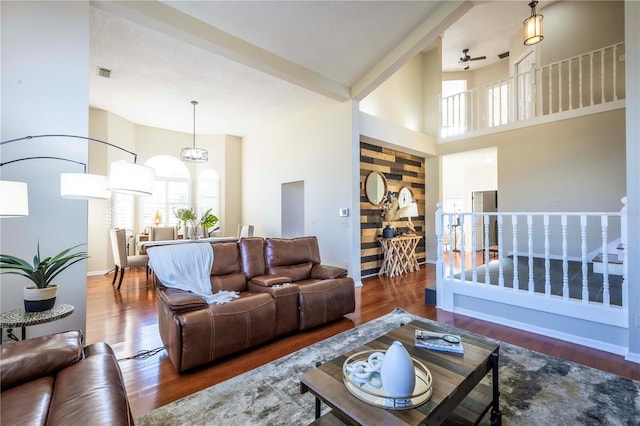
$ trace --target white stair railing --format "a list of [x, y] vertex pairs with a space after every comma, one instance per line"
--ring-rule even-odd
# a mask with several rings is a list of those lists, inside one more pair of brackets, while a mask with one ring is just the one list
[[[453, 213], [444, 212], [440, 203], [436, 214], [436, 234], [438, 243], [437, 258], [440, 274], [437, 279], [457, 280], [462, 283], [477, 284], [547, 297], [552, 297], [552, 287], [561, 287], [558, 296], [565, 300], [579, 301], [585, 304], [599, 304], [606, 308], [611, 306], [611, 275], [609, 269], [608, 255], [610, 240], [619, 238], [624, 254], [622, 279], [616, 283], [616, 306], [626, 309], [628, 303], [626, 285], [626, 198], [622, 198], [623, 208], [618, 212], [583, 212], [539, 213], [535, 212]], [[491, 283], [490, 270], [491, 261], [489, 249], [490, 241], [489, 225], [491, 216], [496, 216], [498, 253], [497, 268], [497, 283]], [[602, 274], [593, 273], [592, 260], [602, 250]], [[484, 234], [485, 247], [477, 252], [477, 232]], [[536, 276], [535, 261], [544, 263], [544, 273], [542, 277]], [[570, 276], [580, 274], [580, 279], [572, 292], [570, 286]], [[445, 250], [441, 241], [447, 232], [451, 243]], [[561, 268], [551, 268], [551, 262], [561, 262]], [[459, 268], [455, 267], [454, 257], [459, 260]], [[536, 281], [541, 282], [541, 289], [536, 289]], [[526, 255], [521, 254], [520, 249], [526, 247]], [[509, 274], [505, 274], [505, 268], [510, 265]], [[505, 232], [510, 232], [510, 238], [505, 239]], [[442, 267], [447, 256], [447, 268]], [[598, 291], [590, 290], [595, 285]], [[526, 275], [519, 274], [526, 269]], [[519, 283], [526, 279], [526, 285]], [[478, 256], [482, 261], [478, 265]]]

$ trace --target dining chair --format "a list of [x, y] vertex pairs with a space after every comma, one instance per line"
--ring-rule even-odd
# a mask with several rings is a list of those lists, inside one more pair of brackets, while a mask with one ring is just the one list
[[253, 237], [254, 230], [254, 226], [252, 225], [240, 225], [239, 223], [238, 228], [238, 238], [244, 238]]
[[161, 226], [154, 226], [149, 229], [149, 241], [156, 241], [173, 240], [177, 239], [177, 232], [175, 227], [169, 226], [159, 227]]
[[144, 267], [146, 272], [146, 279], [149, 280], [148, 255], [127, 255], [126, 248], [126, 233], [125, 229], [110, 229], [110, 235], [115, 266], [115, 271], [112, 285], [114, 285], [119, 271], [121, 272], [117, 289], [119, 290], [123, 280], [125, 269], [128, 268]]

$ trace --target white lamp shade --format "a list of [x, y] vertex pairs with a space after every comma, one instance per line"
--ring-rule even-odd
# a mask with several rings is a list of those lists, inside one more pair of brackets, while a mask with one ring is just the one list
[[528, 46], [536, 44], [543, 40], [542, 29], [542, 25], [543, 15], [534, 15], [524, 20], [524, 35], [525, 39], [524, 44]]
[[15, 217], [21, 217], [28, 216], [28, 190], [26, 182], [6, 181], [0, 181], [0, 217], [6, 218]]
[[108, 199], [107, 184], [107, 177], [100, 175], [80, 173], [62, 173], [60, 177], [61, 181], [61, 188], [60, 192], [62, 197], [66, 199]]
[[152, 195], [155, 176], [155, 171], [153, 168], [123, 161], [111, 162], [109, 176], [107, 186], [108, 191], [138, 195]]
[[400, 209], [397, 215], [398, 218], [402, 218], [407, 217], [409, 218], [418, 216], [418, 212], [417, 203], [413, 202], [411, 203], [406, 205]]

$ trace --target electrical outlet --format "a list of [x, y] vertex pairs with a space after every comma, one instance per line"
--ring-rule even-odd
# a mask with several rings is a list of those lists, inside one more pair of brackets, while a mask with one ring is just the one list
[[623, 54], [619, 56], [619, 62], [624, 62], [625, 60], [625, 55]]

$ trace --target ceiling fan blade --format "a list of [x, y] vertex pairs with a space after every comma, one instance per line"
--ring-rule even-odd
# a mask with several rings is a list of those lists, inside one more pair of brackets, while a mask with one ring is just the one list
[[472, 58], [468, 59], [471, 61], [481, 60], [485, 60], [486, 58], [486, 56], [481, 56]]

